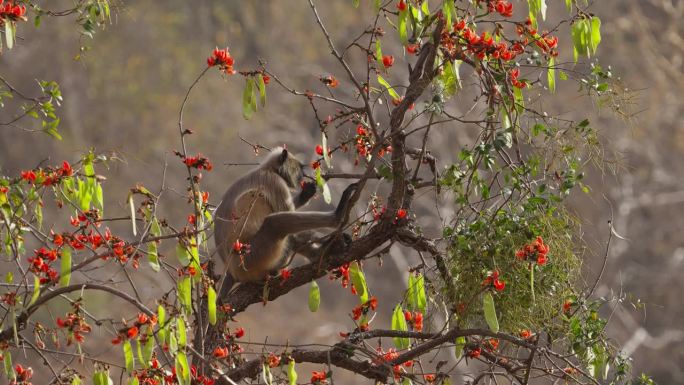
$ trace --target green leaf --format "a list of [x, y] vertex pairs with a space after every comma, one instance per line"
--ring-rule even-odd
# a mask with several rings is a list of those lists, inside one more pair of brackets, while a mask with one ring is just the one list
[[133, 236], [137, 236], [137, 228], [135, 210], [135, 204], [133, 198], [133, 194], [129, 193], [128, 197], [128, 201], [130, 210], [130, 215], [132, 230]]
[[380, 84], [385, 87], [390, 95], [393, 99], [400, 99], [400, 97], [398, 94], [382, 76], [378, 75], [377, 79]]
[[104, 205], [103, 196], [103, 191], [102, 187], [100, 183], [96, 183], [95, 186], [95, 204], [97, 205], [101, 212], [103, 212], [103, 203]]
[[184, 277], [178, 281], [177, 291], [177, 295], [180, 302], [184, 309], [186, 314], [190, 314], [192, 312], [191, 287], [191, 277]]
[[415, 288], [414, 292], [416, 296], [416, 304], [419, 311], [424, 314], [426, 310], [427, 302], [425, 289], [424, 278], [423, 274], [419, 274], [415, 280]]
[[555, 92], [555, 61], [553, 57], [552, 56], [549, 60], [548, 65], [547, 77], [549, 89], [551, 92]]
[[178, 377], [179, 385], [190, 385], [190, 369], [188, 363], [187, 357], [185, 353], [181, 351], [179, 351], [176, 356], [175, 365], [177, 377]]
[[161, 343], [166, 343], [167, 331], [165, 323], [166, 321], [166, 313], [164, 308], [161, 304], [157, 306], [159, 307], [158, 308], [157, 314], [159, 329], [158, 333]]
[[181, 266], [185, 267], [189, 265], [191, 261], [191, 257], [190, 254], [185, 246], [180, 241], [176, 246], [176, 254], [178, 259]]
[[565, 0], [566, 7], [568, 12], [571, 12], [572, 10], [572, 4], [573, 0]]
[[322, 196], [323, 196], [324, 201], [328, 204], [330, 204], [332, 201], [331, 193], [328, 185], [326, 182], [323, 186]]
[[489, 327], [494, 333], [498, 333], [499, 329], [499, 325], [496, 313], [494, 301], [492, 294], [490, 292], [486, 292], [483, 296], [483, 304], [484, 316], [487, 323]]
[[315, 175], [315, 180], [318, 187], [322, 188], [326, 183], [322, 176], [321, 172], [320, 167], [318, 168], [316, 168]]
[[559, 78], [562, 80], [567, 80], [568, 78], [568, 77], [567, 73], [563, 71], [559, 71]]
[[591, 20], [591, 28], [590, 26], [591, 33], [590, 44], [591, 52], [595, 55], [597, 48], [601, 41], [601, 21], [598, 16], [593, 16]]
[[41, 289], [40, 279], [38, 276], [34, 276], [34, 284], [33, 293], [31, 298], [27, 306], [31, 306], [38, 298], [40, 294], [40, 287]]
[[406, 297], [407, 306], [409, 310], [413, 310], [417, 309], [417, 305], [415, 291], [415, 274], [409, 273], [408, 283]]
[[72, 262], [71, 248], [67, 247], [63, 247], [60, 253], [61, 265], [60, 275], [59, 282], [61, 287], [68, 286], [70, 282]]
[[309, 310], [312, 312], [316, 312], [319, 308], [320, 304], [320, 289], [316, 281], [312, 281], [309, 292], [308, 303]]
[[287, 374], [288, 372], [288, 377], [289, 385], [297, 385], [297, 377], [298, 377], [297, 373], [295, 369], [295, 360], [291, 358], [288, 364], [288, 369]]
[[331, 160], [328, 152], [327, 137], [324, 131], [321, 136], [322, 136], [321, 143], [323, 150], [323, 157], [326, 165], [329, 169], [331, 166]]
[[146, 367], [148, 367], [153, 354], [155, 345], [155, 341], [154, 336], [151, 330], [149, 330], [143, 349], [142, 356], [142, 364]]
[[422, 2], [421, 9], [423, 16], [429, 16], [430, 14], [428, 0], [425, 0]]
[[3, 359], [5, 373], [8, 379], [12, 380], [16, 378], [16, 374], [15, 374], [13, 365], [12, 364], [12, 359], [11, 354], [9, 350], [5, 350], [3, 354], [4, 358]]
[[378, 13], [380, 9], [382, 1], [383, 0], [374, 0], [374, 9], [375, 13]]
[[262, 107], [265, 107], [266, 103], [266, 88], [263, 76], [260, 72], [257, 76], [257, 83], [260, 96], [260, 102]]
[[246, 77], [246, 84], [243, 92], [242, 103], [242, 108], [243, 116], [246, 120], [250, 120], [255, 110], [253, 108], [252, 99], [254, 95], [254, 80], [250, 77]]
[[404, 10], [399, 12], [398, 23], [398, 28], [400, 39], [403, 45], [406, 45], [408, 42], [407, 21], [408, 15], [408, 10]]
[[134, 368], [134, 356], [132, 351], [132, 347], [129, 340], [125, 340], [123, 344], [123, 349], [125, 361], [125, 365], [127, 373], [131, 374]]
[[82, 383], [82, 382], [78, 374], [74, 374], [72, 378], [71, 384], [69, 385], [81, 385]]
[[362, 304], [368, 301], [369, 294], [367, 289], [365, 277], [357, 261], [355, 261], [350, 264], [349, 272], [350, 270], [350, 277]]
[[128, 385], [139, 385], [139, 381], [137, 377], [136, 376], [132, 376], [128, 381]]
[[185, 322], [183, 318], [178, 316], [176, 325], [178, 340], [178, 345], [181, 347], [185, 347], [187, 344], [187, 334]]
[[[406, 321], [403, 310], [400, 304], [397, 304], [393, 312], [392, 319], [392, 330], [403, 331], [407, 331], [408, 329]], [[393, 341], [397, 349], [405, 349], [409, 347], [410, 343], [408, 338], [397, 337], [393, 337]]]
[[148, 243], [147, 250], [148, 258], [148, 262], [150, 266], [155, 272], [159, 272], [160, 270], [160, 265], [158, 255], [158, 250], [156, 242], [152, 242]]
[[353, 6], [356, 8], [358, 8], [360, 4], [360, 0], [352, 0]]
[[457, 360], [461, 358], [463, 355], [464, 349], [466, 344], [466, 340], [464, 336], [461, 336], [456, 338], [455, 345], [455, 355]]
[[375, 52], [377, 65], [379, 70], [384, 70], [385, 68], [382, 56], [381, 42], [378, 38], [378, 40], [376, 40], [375, 48]]
[[12, 49], [13, 48], [14, 40], [14, 33], [15, 29], [14, 22], [8, 20], [4, 23], [5, 25], [5, 34], [6, 44], [8, 49]]
[[271, 372], [268, 364], [264, 363], [262, 366], [262, 378], [265, 384], [268, 385], [272, 385], [273, 383], [273, 376]]
[[209, 286], [207, 294], [208, 312], [208, 317], [210, 325], [215, 325], [217, 321], [216, 306], [217, 296], [215, 290], [213, 286]]

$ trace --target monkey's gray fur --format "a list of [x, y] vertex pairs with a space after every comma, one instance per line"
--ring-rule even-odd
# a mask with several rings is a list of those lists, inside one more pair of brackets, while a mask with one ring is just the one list
[[[299, 194], [294, 198], [291, 190], [298, 187], [303, 177], [302, 164], [284, 148], [278, 147], [271, 151], [260, 166], [237, 180], [228, 188], [215, 212], [214, 221], [214, 234], [217, 250], [225, 265], [227, 271], [221, 295], [225, 295], [235, 282], [262, 281], [271, 273], [285, 265], [289, 248], [294, 244], [307, 246], [308, 250], [295, 250], [306, 256], [312, 254], [322, 246], [315, 240], [316, 234], [311, 230], [329, 227], [337, 227], [343, 219], [351, 196], [357, 188], [356, 184], [349, 185], [344, 192], [336, 209], [329, 212], [299, 212], [295, 210], [308, 202], [316, 192], [316, 185], [311, 182], [304, 183]], [[236, 240], [250, 247], [241, 254], [232, 249]]]

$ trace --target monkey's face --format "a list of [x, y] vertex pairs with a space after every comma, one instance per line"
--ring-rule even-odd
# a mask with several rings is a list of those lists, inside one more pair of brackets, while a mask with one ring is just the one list
[[297, 188], [299, 185], [303, 177], [303, 166], [301, 162], [295, 157], [286, 150], [284, 150], [280, 158], [280, 165], [278, 169], [278, 173], [286, 182], [290, 188]]

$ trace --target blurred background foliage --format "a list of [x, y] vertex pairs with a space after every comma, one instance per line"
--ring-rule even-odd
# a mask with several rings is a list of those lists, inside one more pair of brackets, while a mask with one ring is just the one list
[[[25, 22], [19, 27], [16, 48], [0, 55], [0, 74], [28, 96], [40, 94], [36, 79], [58, 81], [65, 100], [58, 112], [63, 141], [10, 126], [0, 126], [0, 167], [4, 174], [16, 174], [47, 159], [50, 164], [77, 160], [92, 147], [113, 157], [105, 184], [108, 214], [125, 213], [127, 191], [138, 183], [157, 190], [162, 182], [176, 195], [165, 198], [164, 214], [172, 223], [183, 223], [190, 209], [184, 198], [184, 168], [171, 151], [180, 146], [177, 126], [178, 110], [187, 88], [206, 65], [205, 60], [213, 48], [229, 46], [238, 71], [254, 69], [260, 58], [291, 87], [301, 90], [322, 88], [318, 76], [332, 74], [344, 83], [343, 71], [331, 60], [324, 39], [314, 27], [309, 5], [302, 1], [271, 1], [151, 0], [115, 3], [111, 23], [92, 38], [81, 35], [73, 17], [45, 19], [38, 29]], [[676, 348], [684, 338], [681, 274], [684, 270], [684, 210], [684, 127], [679, 120], [684, 113], [684, 23], [684, 0], [603, 0], [591, 7], [603, 19], [603, 40], [598, 58], [606, 70], [609, 66], [627, 90], [615, 101], [618, 111], [578, 97], [574, 83], [561, 83], [556, 97], [538, 103], [540, 109], [581, 121], [588, 113], [605, 146], [603, 167], [592, 170], [584, 181], [592, 188], [588, 194], [575, 193], [569, 209], [578, 217], [587, 248], [583, 256], [587, 282], [592, 283], [602, 263], [611, 217], [617, 232], [628, 240], [613, 239], [606, 274], [595, 295], [616, 299], [610, 315], [609, 332], [635, 360], [635, 370], [648, 372], [661, 384], [675, 383], [684, 378], [684, 351]], [[271, 147], [285, 142], [308, 162], [319, 137], [317, 124], [307, 100], [270, 85], [267, 108], [246, 122], [241, 115], [241, 77], [222, 78], [215, 70], [202, 80], [186, 107], [185, 126], [196, 132], [189, 137], [190, 153], [200, 152], [214, 161], [214, 171], [205, 174], [202, 182], [216, 203], [231, 180], [251, 166], [231, 164], [257, 162], [252, 149], [239, 138]], [[238, 318], [251, 341], [263, 341], [265, 335], [283, 341], [300, 337], [328, 342], [345, 326], [341, 315], [356, 303], [353, 295], [340, 295], [340, 287], [323, 284], [321, 312], [311, 315], [306, 309], [306, 286], [268, 305], [275, 317], [259, 317], [261, 309], [251, 309]], [[392, 305], [399, 299], [395, 276], [405, 282], [406, 266], [416, 264], [419, 258], [394, 249], [383, 268], [370, 262], [366, 267], [373, 293], [383, 300], [380, 324], [388, 324]], [[367, 25], [370, 7], [360, 12], [352, 11], [350, 1], [327, 1], [321, 12], [329, 30], [339, 44], [346, 44]], [[433, 135], [431, 147], [444, 166], [454, 160], [462, 144], [472, 140], [468, 127], [452, 126]], [[0, 112], [0, 121], [9, 120], [17, 104], [9, 100]], [[70, 7], [70, 1], [46, 1], [43, 7], [54, 10]], [[564, 12], [562, 1], [549, 2], [551, 13]], [[417, 206], [434, 207], [434, 197], [421, 197]], [[399, 48], [387, 44], [383, 51], [399, 55]], [[145, 288], [150, 296], [159, 288], [152, 282]], [[102, 354], [118, 354], [118, 349], [103, 347]], [[140, 280], [155, 278], [149, 271], [143, 271]], [[35, 129], [27, 120], [19, 124], [26, 130]], [[569, 39], [566, 25], [560, 34], [561, 39]], [[561, 52], [562, 59], [571, 59], [571, 52]], [[449, 199], [440, 203], [448, 214]], [[354, 59], [362, 66], [364, 57]]]

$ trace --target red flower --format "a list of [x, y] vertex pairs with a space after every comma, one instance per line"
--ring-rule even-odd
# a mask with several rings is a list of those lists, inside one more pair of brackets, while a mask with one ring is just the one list
[[405, 311], [404, 312], [405, 320], [409, 322], [411, 322], [413, 318], [413, 316], [411, 312], [407, 310]]
[[473, 349], [467, 355], [471, 358], [475, 358], [479, 357], [481, 353], [481, 348], [479, 347], [477, 347]]
[[143, 313], [139, 313], [137, 317], [137, 320], [139, 324], [145, 324], [149, 321], [149, 317], [147, 315]]
[[424, 378], [428, 383], [432, 383], [436, 380], [436, 376], [433, 374], [426, 374], [425, 373]]
[[371, 297], [368, 302], [368, 304], [371, 310], [375, 311], [377, 307], [378, 300], [377, 299], [375, 296], [371, 296]]
[[311, 165], [312, 169], [314, 169], [314, 170], [319, 168], [320, 166], [320, 162], [318, 161], [313, 161]]
[[413, 326], [414, 330], [418, 331], [422, 331], [423, 327], [423, 314], [420, 312], [416, 312], [414, 313], [413, 322]]
[[62, 167], [59, 172], [63, 176], [70, 176], [73, 174], [73, 170], [71, 166], [67, 161], [63, 161], [63, 163]]
[[366, 134], [368, 133], [367, 131], [363, 126], [359, 124], [356, 128], [357, 135], [362, 136], [368, 135]]
[[234, 60], [230, 55], [227, 48], [222, 50], [216, 48], [213, 52], [212, 56], [207, 59], [207, 63], [209, 67], [216, 66], [218, 65], [223, 72], [230, 75], [237, 72], [233, 69]]
[[572, 304], [573, 304], [572, 300], [569, 299], [565, 301], [563, 305], [563, 312], [567, 314], [571, 309]]
[[315, 148], [316, 155], [317, 153], [319, 156], [323, 156], [323, 149], [321, 145], [317, 145]]
[[397, 219], [401, 219], [405, 218], [407, 214], [407, 210], [402, 208], [397, 210], [397, 214], [396, 215]]
[[134, 326], [127, 330], [127, 336], [130, 340], [131, 339], [135, 338], [138, 334], [139, 330], [138, 327]]
[[358, 307], [353, 308], [352, 312], [352, 316], [353, 320], [357, 320], [361, 318], [362, 313], [363, 309], [361, 306], [356, 306]]
[[229, 352], [227, 347], [216, 347], [212, 354], [216, 358], [220, 358], [218, 359], [225, 358], [227, 355], [228, 357], [228, 352]]
[[387, 68], [391, 67], [394, 63], [394, 57], [391, 55], [383, 55], [382, 59], [383, 65]]
[[312, 371], [311, 383], [317, 383], [322, 384], [327, 383], [327, 376], [326, 372], [322, 371]]
[[32, 170], [28, 170], [26, 171], [22, 171], [21, 174], [21, 178], [30, 183], [34, 183], [36, 179], [36, 175], [34, 171]]
[[405, 11], [407, 9], [407, 5], [405, 1], [404, 0], [400, 0], [398, 4], [397, 5], [397, 9], [398, 7], [399, 11]]
[[495, 279], [493, 283], [495, 290], [499, 291], [500, 292], [504, 290], [505, 286], [505, 282], [502, 281], [498, 279]]
[[454, 24], [454, 26], [453, 26], [456, 31], [461, 31], [465, 29], [466, 25], [466, 23], [464, 19], [463, 19]]
[[111, 340], [111, 343], [115, 345], [116, 345], [122, 342], [122, 338], [121, 336], [117, 336], [117, 337]]
[[233, 243], [232, 248], [235, 252], [240, 253], [244, 246], [239, 240], [237, 240]]
[[410, 44], [406, 46], [406, 51], [410, 54], [416, 54], [419, 48], [419, 45], [417, 44]]
[[520, 337], [524, 339], [528, 339], [531, 335], [531, 332], [529, 330], [525, 329], [524, 329], [520, 331]]
[[270, 76], [267, 75], [263, 75], [262, 78], [265, 85], [268, 85], [270, 81]]
[[292, 273], [291, 270], [287, 269], [288, 268], [284, 268], [280, 270], [281, 282], [283, 282], [287, 280], [291, 277]]
[[242, 327], [238, 327], [240, 328], [237, 328], [234, 334], [234, 337], [237, 339], [242, 338], [244, 336], [245, 332], [243, 328]]
[[267, 358], [267, 362], [270, 368], [274, 368], [280, 365], [281, 359], [281, 357], [276, 355], [273, 353], [269, 353], [269, 355]]

